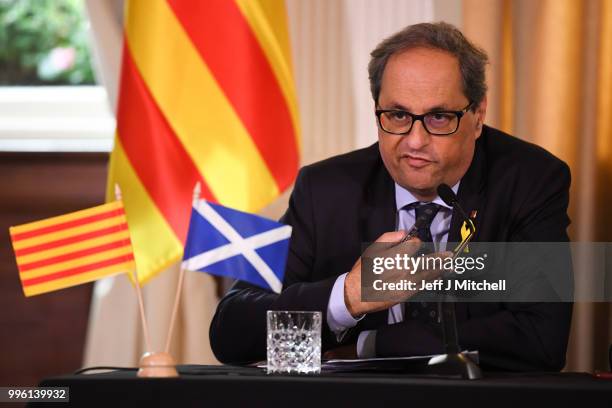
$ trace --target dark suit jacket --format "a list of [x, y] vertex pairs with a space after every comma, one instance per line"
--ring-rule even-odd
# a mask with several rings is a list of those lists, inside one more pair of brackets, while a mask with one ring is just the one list
[[[266, 310], [317, 310], [323, 312], [323, 350], [339, 346], [325, 320], [330, 293], [337, 276], [350, 270], [362, 252], [361, 243], [374, 242], [382, 233], [394, 230], [396, 210], [393, 182], [380, 157], [378, 144], [301, 168], [287, 210], [281, 221], [294, 226], [282, 293], [277, 295], [243, 282], [237, 282], [220, 302], [210, 328], [211, 346], [217, 358], [226, 364], [266, 359]], [[477, 209], [475, 241], [518, 241], [547, 242], [568, 241], [566, 230], [570, 222], [567, 213], [569, 197], [570, 173], [568, 166], [541, 148], [486, 126], [477, 142], [473, 161], [462, 179], [458, 193], [459, 202], [468, 213]], [[559, 370], [564, 366], [572, 309], [572, 303], [457, 303], [459, 341], [462, 348], [480, 350], [481, 367], [489, 369], [522, 370]], [[355, 342], [359, 331], [377, 328], [376, 350], [377, 356], [420, 355], [444, 352], [438, 328], [410, 318], [399, 324], [386, 325], [387, 310], [367, 315], [341, 343]], [[453, 212], [448, 242], [459, 242], [461, 219]]]

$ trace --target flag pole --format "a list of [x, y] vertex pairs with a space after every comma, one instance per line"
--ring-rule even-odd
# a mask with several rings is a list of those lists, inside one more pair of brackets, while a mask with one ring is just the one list
[[[181, 264], [175, 297], [170, 323], [166, 339], [165, 352], [169, 353], [173, 331], [178, 313], [184, 278], [185, 267]], [[197, 182], [194, 188], [193, 193], [193, 198], [192, 205], [196, 206], [198, 201], [200, 197], [201, 187], [200, 182]]]
[[[131, 269], [130, 273], [135, 283], [137, 297], [138, 301], [141, 320], [144, 334], [145, 342], [145, 346], [147, 351], [152, 351], [150, 339], [148, 326], [144, 309], [144, 305], [141, 287], [138, 279], [136, 269]], [[119, 201], [122, 200], [122, 195], [121, 190], [118, 184], [116, 182], [115, 187], [115, 199]]]
[[[141, 287], [138, 279], [136, 267], [131, 271], [131, 275], [134, 281], [139, 305], [139, 309], [144, 333], [146, 351], [142, 356], [139, 363], [139, 369], [137, 373], [137, 377], [177, 377], [178, 373], [175, 367], [174, 359], [167, 353], [157, 352], [153, 352], [151, 345], [148, 326], [144, 309], [144, 304]], [[115, 196], [116, 200], [122, 200], [122, 195], [119, 185], [115, 183]]]

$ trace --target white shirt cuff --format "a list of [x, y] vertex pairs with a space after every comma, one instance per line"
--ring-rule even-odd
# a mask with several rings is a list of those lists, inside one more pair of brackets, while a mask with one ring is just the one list
[[336, 334], [337, 341], [341, 341], [346, 331], [356, 325], [365, 315], [363, 315], [356, 319], [352, 316], [348, 310], [344, 300], [344, 284], [347, 273], [344, 273], [337, 278], [331, 292], [330, 298], [327, 311], [327, 322], [330, 330]]
[[357, 354], [358, 358], [372, 358], [376, 357], [376, 330], [366, 330], [368, 331], [363, 331], [359, 334], [357, 342]]

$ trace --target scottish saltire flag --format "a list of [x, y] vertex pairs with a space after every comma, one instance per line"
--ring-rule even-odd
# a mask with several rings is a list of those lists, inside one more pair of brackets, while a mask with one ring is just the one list
[[193, 207], [183, 259], [183, 269], [206, 272], [215, 275], [226, 276], [246, 281], [280, 294], [286, 264], [292, 227], [258, 216], [211, 203], [201, 199], [197, 201]]

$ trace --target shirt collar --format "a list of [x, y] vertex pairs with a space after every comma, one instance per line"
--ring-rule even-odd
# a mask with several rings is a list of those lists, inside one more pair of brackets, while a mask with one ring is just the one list
[[[400, 184], [395, 183], [395, 195], [396, 207], [398, 211], [408, 205], [411, 204], [421, 202], [415, 198], [411, 192], [399, 185]], [[445, 208], [452, 210], [452, 207], [448, 206], [439, 196], [435, 196], [437, 197], [431, 202], [439, 205]], [[453, 192], [457, 194], [460, 182], [459, 180], [452, 188]]]

